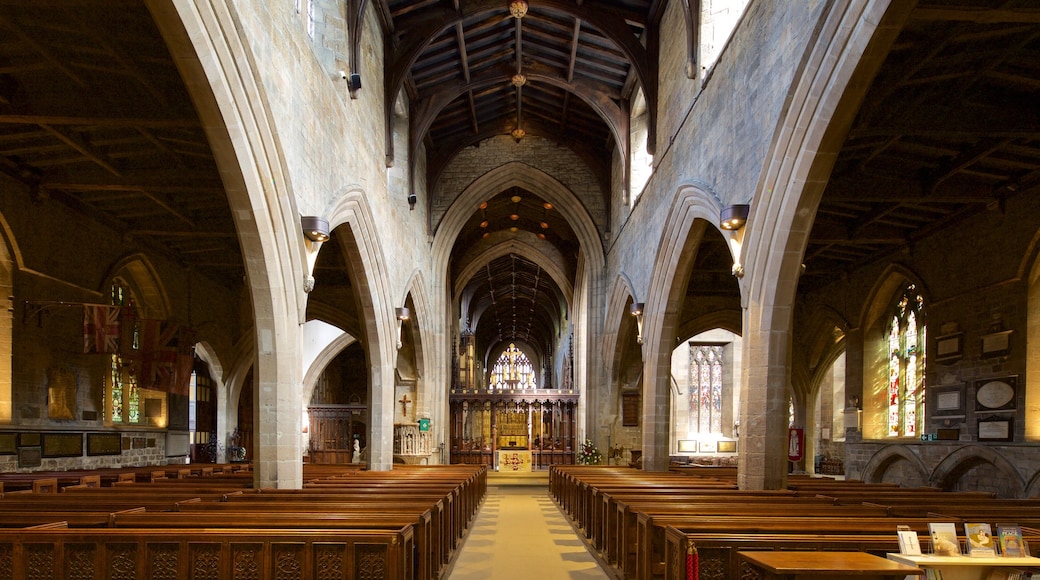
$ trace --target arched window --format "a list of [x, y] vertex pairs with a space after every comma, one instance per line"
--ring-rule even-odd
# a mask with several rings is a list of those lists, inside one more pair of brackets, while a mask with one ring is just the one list
[[515, 344], [510, 343], [509, 347], [503, 352], [493, 366], [490, 375], [488, 387], [489, 391], [508, 389], [532, 389], [537, 388], [537, 378], [534, 367], [524, 352], [518, 349]]
[[889, 359], [888, 368], [888, 407], [887, 436], [892, 437], [916, 437], [920, 432], [919, 428], [924, 418], [926, 320], [923, 297], [918, 293], [914, 284], [907, 284], [892, 310], [887, 333]]
[[722, 433], [723, 393], [723, 345], [707, 345], [690, 343], [690, 362], [689, 375], [690, 395], [689, 433]]
[[[107, 420], [114, 424], [137, 424], [141, 422], [141, 400], [137, 377], [132, 358], [124, 357], [123, 353], [130, 353], [138, 348], [139, 335], [132, 315], [128, 316], [120, 315], [121, 322], [120, 341], [129, 340], [131, 344], [121, 345], [120, 352], [112, 353], [106, 384], [108, 394], [107, 403]], [[134, 302], [129, 288], [121, 280], [115, 280], [111, 286], [110, 305], [132, 310]], [[123, 325], [135, 325], [131, 328], [122, 328]]]

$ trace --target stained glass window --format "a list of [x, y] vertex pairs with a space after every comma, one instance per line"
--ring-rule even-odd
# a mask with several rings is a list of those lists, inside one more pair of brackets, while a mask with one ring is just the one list
[[488, 390], [519, 389], [532, 389], [537, 388], [537, 378], [534, 367], [524, 352], [519, 349], [515, 344], [510, 343], [509, 347], [503, 352], [493, 366], [489, 377]]
[[689, 433], [722, 433], [723, 382], [723, 357], [724, 345], [698, 345], [690, 342], [690, 364], [689, 373], [690, 397], [688, 429]]
[[919, 427], [924, 416], [925, 356], [926, 332], [924, 300], [913, 284], [908, 284], [896, 304], [888, 326], [887, 337], [889, 360], [887, 397], [888, 409], [887, 434], [891, 437], [916, 437], [920, 431]]
[[[110, 357], [110, 368], [106, 383], [108, 395], [108, 420], [113, 423], [128, 423], [133, 424], [141, 422], [141, 395], [132, 358], [127, 358], [118, 353], [112, 353]], [[133, 302], [130, 291], [122, 282], [117, 280], [111, 285], [110, 304], [114, 306], [133, 307]], [[130, 349], [138, 349], [138, 333], [136, 327], [130, 332], [121, 332], [122, 337], [131, 337]], [[132, 320], [132, 317], [123, 317], [123, 324], [127, 320]]]

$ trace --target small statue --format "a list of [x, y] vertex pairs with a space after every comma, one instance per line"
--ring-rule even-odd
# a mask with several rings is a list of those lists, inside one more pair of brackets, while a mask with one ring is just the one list
[[356, 437], [353, 442], [353, 449], [352, 464], [361, 464], [361, 453], [359, 440]]

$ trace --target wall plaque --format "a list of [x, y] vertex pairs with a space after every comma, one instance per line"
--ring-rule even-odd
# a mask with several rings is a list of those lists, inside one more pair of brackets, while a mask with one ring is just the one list
[[622, 425], [627, 427], [630, 426], [639, 426], [640, 408], [640, 396], [637, 391], [632, 393], [622, 393]]
[[13, 433], [0, 433], [0, 455], [14, 455], [17, 451], [17, 434]]
[[112, 455], [120, 455], [122, 451], [122, 436], [118, 433], [87, 433], [87, 456]]
[[42, 456], [47, 458], [60, 457], [78, 457], [83, 455], [83, 433], [41, 433], [42, 445]]
[[40, 467], [42, 463], [41, 447], [23, 447], [18, 449], [19, 465], [20, 468], [25, 468]]

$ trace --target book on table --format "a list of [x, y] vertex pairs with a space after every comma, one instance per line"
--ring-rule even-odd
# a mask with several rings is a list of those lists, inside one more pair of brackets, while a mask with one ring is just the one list
[[903, 555], [922, 555], [919, 539], [916, 531], [912, 530], [909, 526], [903, 525], [897, 525], [897, 534], [900, 552]]
[[987, 523], [966, 523], [964, 525], [967, 541], [968, 555], [976, 557], [996, 556], [996, 543], [992, 535], [991, 526]]
[[940, 556], [957, 556], [961, 555], [960, 547], [955, 524], [951, 522], [928, 523], [932, 549], [932, 554]]
[[1003, 555], [1009, 557], [1023, 557], [1028, 556], [1025, 546], [1020, 526], [1016, 524], [997, 524], [997, 530], [1000, 548]]

